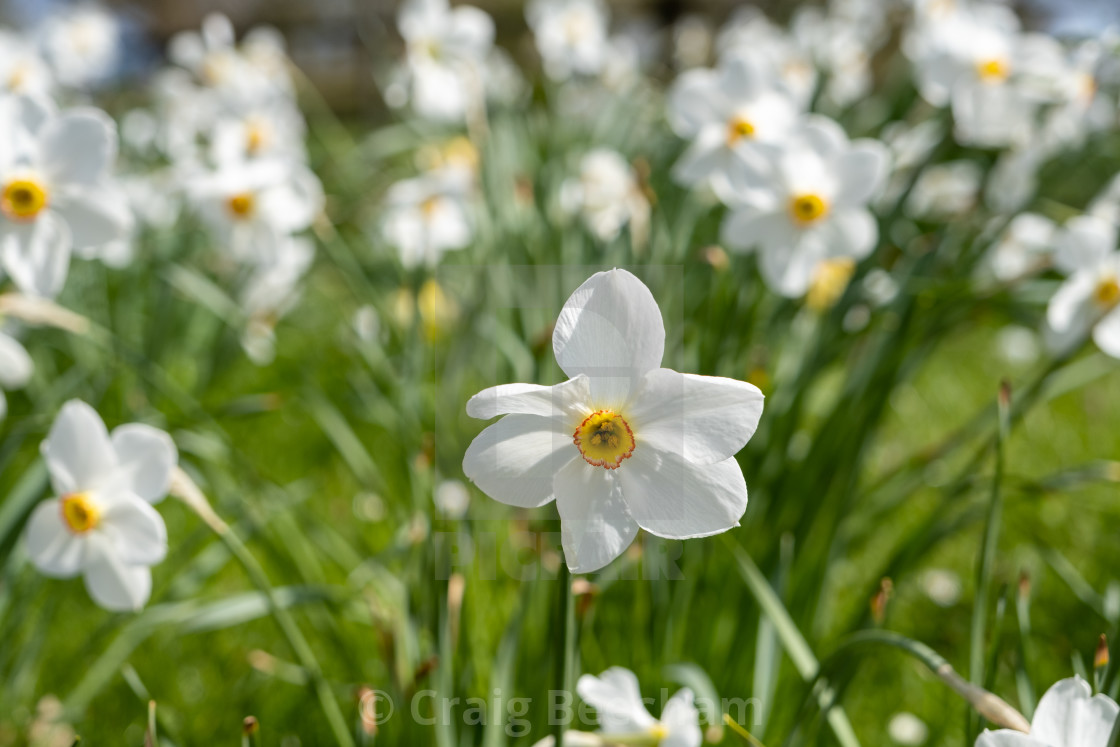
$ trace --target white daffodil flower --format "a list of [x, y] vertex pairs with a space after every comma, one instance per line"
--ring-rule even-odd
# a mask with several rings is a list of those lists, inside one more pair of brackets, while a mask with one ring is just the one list
[[398, 12], [398, 28], [406, 43], [411, 106], [421, 117], [461, 122], [473, 106], [479, 106], [484, 96], [483, 71], [488, 56], [493, 48], [495, 30], [492, 18], [482, 10], [469, 6], [451, 7], [448, 0], [408, 0]]
[[28, 353], [21, 343], [11, 335], [7, 333], [0, 326], [0, 421], [7, 415], [7, 403], [3, 390], [19, 389], [26, 385], [30, 379], [34, 369], [33, 362]]
[[119, 21], [112, 12], [96, 4], [80, 4], [49, 16], [39, 29], [41, 45], [59, 83], [66, 86], [81, 88], [102, 82], [116, 72], [121, 52], [121, 30]]
[[398, 251], [402, 263], [407, 269], [423, 265], [434, 266], [445, 252], [465, 248], [472, 240], [472, 228], [458, 180], [446, 180], [436, 173], [397, 182], [387, 192], [380, 226], [382, 234]]
[[1080, 216], [1068, 221], [1055, 239], [1054, 265], [1070, 275], [1051, 299], [1047, 311], [1046, 319], [1052, 343], [1061, 349], [1080, 342], [1091, 332], [1093, 340], [1102, 351], [1113, 357], [1120, 358], [1120, 254], [1117, 250], [1117, 227], [1093, 216]]
[[175, 446], [168, 434], [143, 424], [121, 425], [110, 435], [98, 414], [86, 403], [73, 399], [64, 405], [41, 448], [56, 496], [40, 503], [30, 516], [24, 535], [31, 562], [45, 575], [64, 579], [82, 574], [88, 591], [96, 603], [109, 610], [124, 611], [140, 609], [150, 597], [151, 582], [150, 566], [161, 562], [167, 551], [166, 525], [151, 504], [165, 497], [178, 456]]
[[276, 260], [286, 236], [307, 229], [323, 209], [324, 195], [317, 177], [305, 166], [297, 162], [270, 159], [245, 161], [236, 160], [220, 164], [218, 170], [192, 179], [189, 191], [203, 218], [217, 234], [235, 261], [251, 264], [268, 264]]
[[757, 7], [743, 6], [736, 11], [722, 29], [717, 39], [717, 47], [721, 57], [736, 56], [746, 56], [761, 63], [791, 96], [801, 109], [807, 109], [816, 89], [819, 75], [810, 52], [803, 47], [794, 36], [767, 18]]
[[729, 248], [742, 251], [758, 249], [761, 274], [774, 290], [789, 297], [805, 295], [821, 260], [840, 258], [862, 259], [869, 255], [878, 241], [878, 225], [867, 206], [885, 182], [889, 167], [889, 152], [881, 142], [867, 139], [850, 142], [838, 124], [821, 116], [809, 120], [784, 148], [768, 148], [757, 153], [737, 152], [733, 167], [728, 174], [728, 188], [720, 195], [731, 209], [721, 228], [722, 240]]
[[54, 81], [52, 72], [34, 44], [13, 32], [0, 30], [0, 92], [38, 96], [45, 96], [50, 94], [54, 86]]
[[925, 169], [919, 177], [907, 201], [906, 210], [912, 216], [925, 219], [938, 219], [942, 220], [966, 213], [976, 205], [979, 198], [979, 190], [984, 174], [983, 168], [976, 161], [963, 159], [946, 163], [939, 163]]
[[1045, 693], [1039, 703], [1032, 720], [1030, 734], [1009, 730], [986, 731], [976, 740], [976, 747], [1107, 747], [1120, 710], [1116, 702], [1102, 693], [1094, 696], [1088, 683], [1079, 677], [1059, 681]]
[[661, 367], [666, 336], [659, 308], [648, 288], [630, 272], [617, 269], [592, 275], [565, 303], [553, 331], [553, 346], [557, 362], [570, 379], [558, 385], [507, 384], [484, 390], [467, 402], [467, 414], [480, 419], [506, 416], [485, 429], [469, 446], [463, 461], [464, 474], [492, 498], [512, 506], [534, 509], [555, 500], [561, 518], [563, 546], [567, 564], [574, 573], [599, 570], [625, 551], [641, 528], [660, 537], [680, 539], [708, 536], [736, 527], [748, 504], [744, 476], [734, 456], [754, 434], [763, 409], [763, 396], [755, 386], [731, 379], [683, 374]]
[[586, 154], [581, 161], [579, 179], [568, 179], [561, 187], [561, 204], [568, 213], [580, 213], [589, 231], [602, 241], [611, 241], [619, 235], [623, 227], [629, 224], [636, 239], [643, 238], [648, 224], [650, 206], [640, 187], [634, 170], [621, 154], [606, 148], [598, 148]]
[[675, 133], [693, 142], [672, 170], [677, 182], [689, 185], [699, 185], [713, 179], [723, 179], [737, 149], [750, 149], [758, 143], [781, 143], [795, 129], [801, 114], [794, 102], [776, 83], [767, 70], [752, 57], [745, 55], [733, 55], [724, 59], [718, 69], [699, 69], [686, 72], [675, 81], [668, 94], [668, 119]]
[[601, 71], [606, 61], [609, 17], [606, 5], [599, 0], [531, 0], [526, 6], [527, 21], [532, 29], [545, 72], [552, 80], [563, 81], [575, 76], [594, 76]]
[[167, 53], [173, 62], [191, 73], [196, 81], [219, 97], [224, 107], [234, 110], [252, 106], [275, 97], [291, 95], [291, 82], [283, 63], [284, 56], [282, 46], [275, 35], [265, 30], [255, 30], [244, 38], [240, 50], [236, 44], [235, 30], [229, 18], [217, 12], [204, 17], [200, 32], [188, 31], [180, 32], [171, 39]]
[[60, 291], [66, 279], [71, 250], [99, 246], [127, 236], [133, 221], [126, 196], [109, 179], [117, 151], [115, 125], [107, 115], [96, 109], [76, 109], [57, 114], [47, 101], [20, 96], [0, 98], [0, 129], [6, 133], [9, 145], [0, 152], [0, 264], [24, 294], [52, 297]]
[[666, 703], [660, 720], [654, 719], [645, 707], [637, 678], [631, 671], [621, 667], [612, 667], [598, 676], [584, 675], [579, 678], [576, 689], [581, 699], [596, 709], [601, 734], [607, 742], [626, 739], [628, 744], [644, 744], [642, 737], [661, 747], [699, 747], [703, 740], [698, 711], [694, 703], [694, 695], [689, 688], [682, 688]]
[[217, 117], [210, 134], [211, 158], [216, 163], [227, 163], [241, 161], [274, 159], [306, 162], [306, 151], [304, 143], [306, 124], [295, 103], [285, 98], [275, 97], [265, 102], [245, 108], [234, 114]]
[[1030, 273], [1039, 271], [1048, 265], [1057, 227], [1053, 221], [1041, 215], [1033, 213], [1022, 213], [1011, 220], [990, 252], [985, 264], [990, 272], [997, 280], [1005, 282], [1019, 279]]

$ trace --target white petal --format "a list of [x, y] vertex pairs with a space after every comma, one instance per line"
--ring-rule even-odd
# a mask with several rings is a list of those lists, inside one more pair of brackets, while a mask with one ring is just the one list
[[1092, 324], [1093, 307], [1091, 298], [1096, 281], [1096, 276], [1092, 271], [1076, 273], [1059, 287], [1050, 301], [1047, 310], [1047, 321], [1052, 330], [1063, 336], [1082, 336], [1087, 334]]
[[61, 501], [56, 498], [42, 501], [33, 511], [26, 525], [25, 536], [28, 554], [32, 562], [40, 572], [51, 577], [65, 578], [77, 575], [85, 563], [86, 553], [86, 544], [84, 539], [74, 534], [67, 528], [61, 512]]
[[107, 610], [116, 611], [136, 611], [142, 608], [150, 596], [152, 579], [148, 567], [140, 565], [129, 565], [116, 558], [111, 551], [102, 550], [91, 554], [90, 562], [85, 571], [84, 580], [88, 592], [96, 603]]
[[133, 226], [133, 218], [126, 196], [118, 190], [102, 185], [94, 189], [67, 189], [52, 205], [52, 210], [67, 223], [74, 249], [96, 247], [125, 238]]
[[2, 238], [0, 249], [0, 262], [22, 292], [32, 296], [52, 298], [60, 292], [65, 283], [70, 259], [70, 239], [67, 225], [49, 210], [29, 225], [9, 226]]
[[853, 143], [851, 149], [839, 156], [837, 163], [840, 181], [840, 189], [835, 203], [839, 206], [864, 206], [879, 192], [885, 182], [889, 167], [889, 152], [884, 144], [874, 140], [860, 140]]
[[75, 183], [93, 186], [105, 176], [116, 157], [117, 146], [115, 125], [110, 117], [102, 111], [94, 109], [77, 109], [65, 112], [49, 123], [42, 136], [42, 152], [43, 164], [53, 187], [57, 188], [66, 184]]
[[481, 61], [493, 43], [495, 32], [493, 19], [485, 12], [477, 8], [469, 6], [459, 6], [450, 11], [451, 29], [446, 43], [459, 54], [475, 61]]
[[639, 444], [629, 458], [615, 471], [622, 484], [624, 498], [639, 526], [657, 536], [673, 539], [683, 539], [713, 535], [737, 526], [747, 506], [747, 491], [742, 471], [734, 458], [708, 465], [699, 465], [689, 462], [676, 453], [661, 451], [648, 444]]
[[828, 241], [823, 241], [821, 235], [830, 232], [792, 230], [784, 236], [772, 229], [782, 224], [789, 226], [789, 221], [783, 216], [778, 216], [769, 225], [771, 230], [764, 235], [774, 243], [763, 244], [759, 257], [761, 274], [771, 288], [784, 296], [794, 298], [802, 296], [807, 292], [819, 262], [827, 257]]
[[717, 73], [709, 69], [694, 69], [683, 73], [675, 80], [668, 93], [667, 114], [670, 125], [678, 136], [686, 138], [695, 136], [704, 126], [715, 123], [725, 124], [720, 121], [722, 116], [716, 105], [719, 95]]
[[124, 478], [122, 485], [149, 503], [156, 503], [166, 495], [170, 483], [172, 470], [178, 462], [178, 454], [175, 444], [168, 434], [158, 429], [142, 424], [128, 424], [116, 428], [110, 438], [117, 458], [119, 474]]
[[975, 747], [1054, 747], [1017, 731], [1004, 729], [996, 731], [985, 731], [978, 737]]
[[113, 475], [116, 465], [116, 456], [111, 445], [106, 427], [98, 414], [87, 404], [79, 400], [70, 400], [61, 409], [41, 449], [51, 475], [53, 488], [60, 496], [69, 493], [94, 489], [106, 483]]
[[632, 735], [645, 733], [657, 723], [644, 706], [638, 681], [634, 673], [621, 667], [612, 667], [597, 677], [590, 675], [582, 675], [577, 682], [576, 691], [582, 700], [596, 709], [601, 731], [607, 735]]
[[1097, 346], [1108, 355], [1114, 358], [1120, 358], [1120, 309], [1115, 309], [1103, 318], [1093, 329], [1093, 339]]
[[1054, 260], [1058, 268], [1064, 272], [1071, 273], [1096, 266], [1117, 248], [1117, 227], [1109, 221], [1090, 215], [1083, 215], [1070, 219], [1058, 233], [1056, 237]]
[[523, 414], [510, 414], [483, 430], [468, 447], [463, 462], [463, 470], [467, 477], [492, 498], [506, 504], [526, 508], [538, 507], [553, 500], [553, 478], [562, 466], [573, 459], [582, 459], [573, 443], [573, 432], [563, 431], [555, 419]]
[[638, 526], [629, 514], [618, 482], [607, 469], [592, 466], [582, 459], [575, 459], [568, 463], [556, 474], [553, 486], [562, 523], [562, 540], [566, 562], [572, 573], [589, 573], [603, 568], [627, 549], [637, 534]]
[[871, 213], [863, 209], [839, 210], [828, 219], [827, 227], [834, 237], [829, 243], [830, 256], [838, 256], [862, 259], [868, 256], [875, 247], [878, 240], [878, 225]]
[[21, 343], [8, 335], [0, 333], [0, 386], [6, 389], [13, 389], [22, 387], [27, 383], [33, 373], [34, 365], [28, 353]]
[[489, 388], [471, 397], [466, 406], [467, 414], [474, 418], [489, 419], [499, 415], [514, 413], [560, 418], [569, 420], [585, 410], [590, 397], [588, 380], [586, 376], [580, 375], [552, 387], [530, 384], [508, 384]]
[[800, 134], [806, 144], [818, 155], [825, 160], [830, 160], [837, 157], [846, 150], [848, 143], [848, 138], [838, 123], [824, 116], [818, 115], [809, 118], [804, 125]]
[[1092, 691], [1088, 683], [1078, 677], [1061, 680], [1050, 688], [1040, 700], [1032, 722], [1031, 737], [1043, 743], [1060, 747], [1106, 747], [1114, 723], [1120, 710], [1116, 703], [1104, 696], [1092, 697]]
[[139, 497], [127, 493], [118, 496], [104, 508], [98, 529], [112, 548], [112, 554], [124, 563], [131, 565], [153, 565], [163, 560], [167, 551], [167, 534], [165, 524], [160, 514], [148, 503]]
[[625, 270], [616, 269], [594, 275], [580, 286], [565, 303], [554, 328], [553, 345], [557, 362], [570, 378], [582, 373], [590, 378], [591, 393], [596, 405], [608, 406], [621, 404], [633, 385], [646, 372], [660, 366], [664, 350], [665, 333], [661, 313], [651, 292], [637, 277]]
[[699, 712], [694, 703], [694, 695], [690, 689], [685, 688], [677, 692], [665, 706], [660, 721], [669, 734], [659, 743], [659, 747], [698, 747], [702, 744], [703, 738], [699, 723]]
[[684, 374], [668, 369], [659, 369], [646, 374], [632, 402], [625, 411], [638, 442], [638, 448], [647, 443], [660, 451], [674, 452], [697, 464], [711, 464], [728, 459], [740, 451], [756, 430], [763, 410], [763, 395], [755, 385], [728, 378]]

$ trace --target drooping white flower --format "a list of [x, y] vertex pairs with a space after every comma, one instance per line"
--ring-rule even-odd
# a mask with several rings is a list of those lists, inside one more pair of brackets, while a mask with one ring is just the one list
[[638, 239], [648, 225], [649, 203], [642, 191], [633, 168], [618, 152], [605, 148], [597, 148], [586, 154], [581, 161], [579, 178], [566, 181], [562, 187], [561, 200], [567, 211], [580, 213], [589, 231], [602, 241], [611, 241], [619, 235], [623, 227], [629, 224]]
[[936, 164], [925, 169], [918, 178], [906, 204], [906, 210], [911, 216], [928, 219], [943, 219], [965, 213], [976, 205], [984, 170], [976, 161], [962, 159], [950, 162]]
[[381, 222], [381, 231], [385, 237], [398, 251], [402, 263], [407, 269], [423, 265], [434, 266], [445, 252], [465, 248], [472, 240], [472, 230], [466, 206], [457, 181], [450, 182], [435, 173], [397, 182], [389, 190], [384, 201], [384, 212]]
[[1046, 266], [1051, 251], [1057, 226], [1049, 219], [1036, 213], [1021, 213], [1010, 222], [989, 254], [987, 265], [996, 279], [1006, 282], [1020, 278], [1029, 272], [1039, 270]]
[[606, 57], [609, 19], [606, 6], [599, 0], [530, 0], [526, 7], [526, 18], [533, 31], [537, 47], [547, 76], [558, 81], [566, 80], [575, 75], [589, 76], [598, 74], [604, 65]]
[[62, 85], [83, 88], [103, 81], [115, 72], [119, 63], [121, 50], [121, 29], [119, 20], [108, 10], [96, 4], [82, 4], [55, 13], [45, 20], [39, 30], [42, 48], [55, 73], [55, 77]]
[[846, 257], [857, 260], [869, 255], [878, 240], [878, 227], [867, 205], [887, 179], [889, 156], [885, 145], [872, 139], [850, 142], [841, 128], [832, 121], [819, 116], [807, 122], [785, 148], [764, 150], [762, 159], [740, 151], [722, 197], [731, 209], [721, 228], [722, 241], [730, 248], [742, 251], [757, 249], [762, 276], [775, 291], [792, 298], [807, 292], [815, 270], [822, 260]]
[[1054, 260], [1057, 267], [1070, 275], [1050, 300], [1046, 319], [1052, 342], [1060, 348], [1080, 342], [1091, 333], [1093, 340], [1102, 351], [1113, 357], [1120, 358], [1120, 253], [1117, 249], [1117, 227], [1093, 216], [1081, 216], [1068, 221], [1056, 238]]
[[7, 403], [3, 390], [19, 389], [26, 385], [30, 379], [34, 369], [33, 362], [23, 345], [0, 325], [0, 421], [4, 418], [7, 412]]
[[472, 106], [479, 106], [484, 95], [483, 74], [485, 62], [493, 47], [494, 25], [490, 16], [480, 9], [469, 6], [451, 7], [447, 0], [408, 0], [398, 12], [398, 28], [407, 45], [407, 61], [410, 83], [410, 101], [413, 109], [422, 117], [444, 120], [462, 120]]
[[717, 69], [697, 69], [686, 72], [675, 81], [668, 95], [668, 116], [670, 124], [678, 135], [693, 142], [673, 170], [674, 179], [684, 184], [695, 185], [714, 179], [724, 179], [736, 149], [750, 149], [759, 143], [781, 143], [799, 123], [800, 111], [791, 98], [779, 88], [766, 69], [751, 56], [739, 54], [727, 57]]
[[96, 109], [76, 109], [57, 114], [48, 102], [24, 96], [0, 97], [0, 131], [5, 132], [8, 146], [0, 150], [0, 264], [20, 289], [30, 295], [52, 297], [62, 290], [72, 249], [101, 246], [128, 235], [132, 220], [127, 198], [109, 178], [117, 153], [115, 125], [107, 115]]
[[1101, 694], [1094, 696], [1088, 683], [1079, 677], [1059, 681], [1044, 694], [1034, 714], [1029, 735], [1011, 730], [986, 731], [976, 740], [976, 747], [1106, 747], [1120, 711], [1120, 706], [1108, 696]]
[[98, 414], [86, 403], [73, 399], [62, 408], [41, 448], [56, 496], [41, 502], [31, 514], [25, 530], [26, 547], [32, 562], [43, 574], [64, 579], [82, 574], [88, 591], [97, 604], [111, 610], [137, 610], [145, 604], [151, 591], [150, 566], [160, 562], [166, 554], [167, 542], [165, 523], [151, 505], [165, 496], [177, 458], [175, 445], [166, 433], [142, 424], [121, 425], [110, 434]]
[[598, 570], [625, 551], [641, 528], [660, 537], [683, 539], [717, 534], [736, 526], [746, 507], [747, 493], [742, 471], [734, 457], [754, 433], [762, 412], [763, 396], [755, 386], [731, 379], [683, 374], [661, 367], [666, 335], [659, 308], [648, 288], [630, 272], [617, 269], [592, 275], [565, 303], [553, 332], [553, 347], [559, 366], [571, 379], [554, 387], [512, 383], [483, 390], [467, 403], [467, 414], [482, 419], [506, 416], [485, 429], [468, 448], [463, 463], [464, 473], [492, 498], [512, 506], [536, 508], [555, 500], [561, 518], [564, 553], [569, 568], [578, 574]]
[[698, 711], [694, 703], [694, 695], [689, 688], [680, 689], [665, 705], [660, 720], [654, 718], [645, 707], [637, 678], [631, 671], [621, 667], [612, 667], [598, 676], [584, 675], [579, 678], [576, 690], [582, 700], [596, 709], [601, 733], [606, 740], [628, 738], [636, 741], [642, 737], [656, 739], [659, 747], [699, 747], [703, 740]]
[[233, 258], [241, 263], [268, 264], [276, 260], [287, 237], [291, 234], [307, 229], [324, 207], [324, 196], [319, 181], [307, 167], [297, 162], [273, 159], [247, 161], [233, 160], [219, 165], [219, 170], [196, 177], [190, 186], [190, 193], [202, 216], [216, 233]]

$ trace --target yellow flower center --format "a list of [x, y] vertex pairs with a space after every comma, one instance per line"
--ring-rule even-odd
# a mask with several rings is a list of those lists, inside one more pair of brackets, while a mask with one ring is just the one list
[[0, 209], [11, 219], [21, 221], [31, 221], [48, 205], [49, 199], [48, 193], [44, 186], [31, 179], [25, 178], [10, 180], [4, 187], [0, 197]]
[[790, 200], [789, 209], [792, 216], [797, 223], [808, 224], [818, 221], [828, 213], [828, 205], [824, 199], [815, 194], [803, 194], [795, 196]]
[[13, 91], [18, 91], [22, 89], [27, 82], [30, 74], [29, 64], [21, 62], [12, 67], [8, 80], [8, 88]]
[[228, 209], [235, 218], [242, 219], [248, 218], [254, 210], [255, 202], [254, 197], [250, 192], [236, 194], [230, 197], [227, 202]]
[[656, 723], [648, 729], [649, 736], [658, 741], [659, 742], [665, 739], [669, 736], [669, 731], [662, 723]]
[[978, 62], [976, 68], [977, 74], [982, 81], [993, 83], [998, 83], [1007, 80], [1010, 75], [1010, 69], [1006, 62], [998, 58], [992, 58]]
[[741, 116], [735, 116], [728, 124], [727, 139], [728, 145], [733, 145], [743, 138], [752, 138], [755, 133], [755, 128], [752, 122]]
[[62, 497], [61, 502], [62, 516], [70, 531], [75, 534], [83, 534], [93, 529], [100, 523], [100, 511], [91, 499], [88, 493], [71, 493]]
[[441, 202], [440, 197], [429, 197], [421, 202], [420, 207], [421, 212], [425, 219], [432, 220], [439, 210]]
[[623, 460], [631, 456], [635, 447], [635, 438], [630, 426], [622, 416], [610, 410], [601, 410], [591, 414], [579, 425], [574, 434], [573, 441], [586, 461], [593, 466], [599, 466], [609, 469], [615, 469], [620, 466]]
[[255, 155], [264, 149], [268, 142], [268, 133], [265, 125], [260, 122], [252, 121], [247, 124], [246, 133], [246, 150], [251, 155]]
[[1097, 305], [1104, 309], [1111, 309], [1120, 304], [1120, 280], [1115, 276], [1107, 276], [1099, 281], [1094, 292], [1094, 300]]

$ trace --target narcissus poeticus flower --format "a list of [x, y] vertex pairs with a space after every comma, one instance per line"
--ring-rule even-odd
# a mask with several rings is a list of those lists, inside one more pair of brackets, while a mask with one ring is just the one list
[[555, 387], [513, 383], [484, 390], [467, 402], [467, 413], [481, 419], [506, 416], [483, 431], [468, 448], [463, 464], [466, 475], [492, 498], [515, 507], [535, 508], [556, 500], [562, 523], [562, 542], [569, 569], [582, 573], [602, 568], [628, 548], [640, 527], [657, 536], [676, 539], [710, 536], [737, 526], [748, 502], [744, 476], [734, 456], [754, 434], [763, 409], [763, 396], [756, 386], [731, 379], [684, 374], [661, 367], [666, 336], [659, 308], [648, 288], [630, 272], [617, 269], [595, 274], [574, 292], [562, 309], [554, 330], [553, 347], [559, 367], [571, 378]]
[[33, 511], [26, 528], [26, 546], [32, 562], [43, 574], [63, 579], [82, 574], [89, 594], [101, 606], [112, 611], [137, 610], [145, 604], [151, 592], [150, 566], [160, 562], [167, 552], [166, 524], [151, 504], [161, 500], [169, 488], [172, 470], [178, 461], [176, 446], [166, 433], [142, 424], [121, 425], [110, 435], [98, 414], [86, 403], [73, 399], [62, 408], [42, 448], [56, 496], [44, 501]]
[[1030, 734], [1010, 730], [986, 731], [977, 739], [976, 747], [1106, 747], [1120, 711], [1120, 706], [1104, 694], [1094, 696], [1088, 683], [1078, 676], [1060, 681], [1050, 688], [1042, 698], [1032, 720]]
[[689, 688], [680, 689], [665, 705], [660, 720], [654, 718], [646, 709], [635, 673], [621, 667], [612, 667], [597, 677], [590, 675], [581, 675], [576, 688], [581, 699], [596, 709], [602, 735], [610, 744], [616, 740], [630, 744], [655, 744], [659, 747], [699, 747], [703, 740], [693, 693]]

